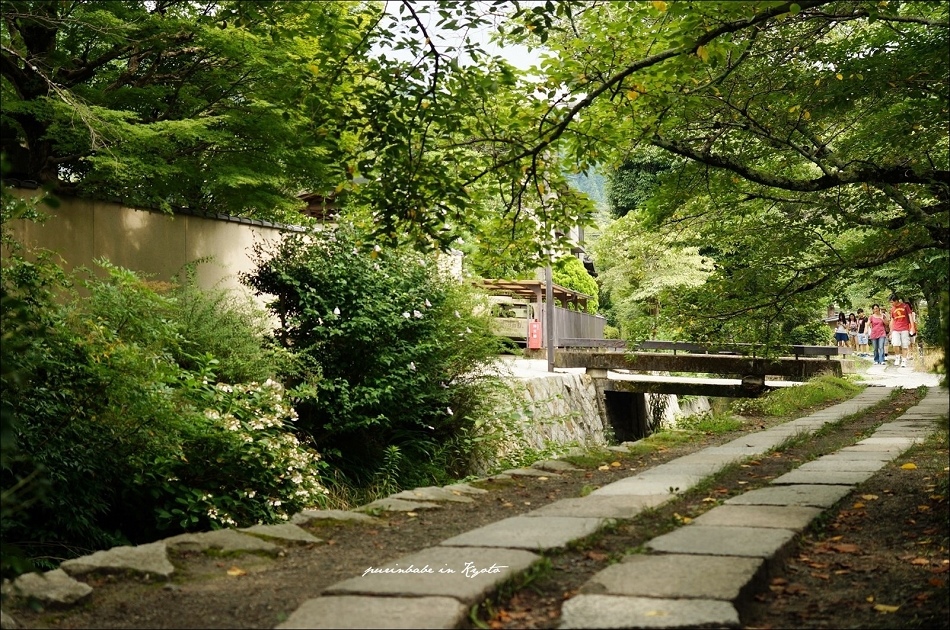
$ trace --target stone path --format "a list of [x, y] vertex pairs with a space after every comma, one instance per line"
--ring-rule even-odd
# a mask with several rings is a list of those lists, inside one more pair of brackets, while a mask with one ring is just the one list
[[[935, 430], [934, 420], [949, 413], [947, 391], [932, 388], [922, 402], [857, 444], [800, 466], [765, 487], [732, 498], [683, 527], [648, 542], [649, 553], [632, 555], [596, 574], [562, 608], [561, 628], [673, 628], [702, 625], [738, 628], [740, 607], [762, 584], [770, 568], [809, 523], [885, 465]], [[592, 534], [615, 519], [629, 519], [645, 509], [664, 503], [731, 463], [765, 453], [793, 435], [812, 433], [827, 424], [872, 406], [891, 394], [888, 388], [870, 387], [853, 399], [811, 415], [682, 457], [597, 489], [586, 497], [560, 500], [521, 516], [504, 519], [453, 537], [325, 588], [320, 597], [304, 602], [279, 628], [453, 628], [461, 624], [470, 610], [506, 582], [532, 568], [547, 551], [560, 549]], [[88, 596], [92, 588], [75, 579], [96, 570], [128, 571], [166, 579], [174, 569], [167, 557], [168, 549], [215, 549], [225, 553], [245, 551], [281, 555], [281, 543], [318, 540], [297, 525], [321, 518], [366, 520], [373, 517], [358, 512], [306, 511], [287, 524], [183, 535], [137, 547], [120, 547], [65, 562], [56, 571], [20, 577], [12, 587], [47, 602], [76, 603]], [[444, 488], [424, 488], [403, 492], [361, 509], [422, 510], [447, 502], [464, 502], [485, 491], [458, 483]], [[540, 462], [530, 469], [505, 471], [508, 476], [555, 475], [564, 462]]]
[[[855, 486], [934, 430], [934, 420], [948, 413], [947, 392], [931, 389], [925, 400], [895, 421], [882, 425], [873, 436], [852, 446], [804, 465], [764, 487], [733, 498], [687, 525], [647, 543], [651, 553], [634, 555], [597, 573], [562, 609], [561, 628], [673, 628], [703, 625], [739, 627], [738, 606], [760, 587], [768, 568], [815, 518], [853, 490]], [[278, 628], [400, 628], [419, 627], [452, 628], [460, 625], [470, 607], [539, 560], [545, 551], [561, 548], [598, 530], [613, 518], [631, 518], [644, 509], [667, 501], [727, 464], [767, 452], [792, 435], [809, 432], [873, 405], [890, 394], [886, 388], [869, 388], [855, 398], [812, 415], [668, 462], [645, 472], [602, 487], [586, 497], [558, 501], [526, 515], [505, 519], [440, 542], [436, 545], [378, 567], [379, 572], [357, 576], [326, 588], [321, 597], [307, 601]]]

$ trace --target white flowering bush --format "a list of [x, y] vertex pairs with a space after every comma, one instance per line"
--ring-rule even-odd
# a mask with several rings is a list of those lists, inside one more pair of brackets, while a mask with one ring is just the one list
[[202, 411], [194, 420], [190, 434], [183, 440], [178, 456], [162, 459], [146, 476], [161, 490], [156, 512], [160, 522], [170, 529], [200, 529], [282, 522], [303, 508], [322, 506], [328, 493], [320, 482], [321, 459], [318, 453], [302, 444], [292, 430], [297, 414], [286, 398], [281, 384], [269, 379], [263, 383], [209, 385], [206, 378], [194, 378], [182, 389]]

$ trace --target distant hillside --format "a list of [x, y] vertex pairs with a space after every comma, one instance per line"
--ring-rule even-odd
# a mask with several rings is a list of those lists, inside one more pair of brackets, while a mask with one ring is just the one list
[[567, 178], [571, 186], [584, 193], [594, 202], [598, 209], [604, 209], [607, 207], [606, 194], [606, 178], [599, 172], [594, 170], [587, 174], [568, 174]]

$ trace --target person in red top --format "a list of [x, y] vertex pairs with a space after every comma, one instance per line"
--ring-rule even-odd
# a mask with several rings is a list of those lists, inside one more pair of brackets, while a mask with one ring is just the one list
[[885, 346], [887, 334], [887, 328], [884, 315], [881, 311], [879, 304], [873, 304], [872, 308], [872, 312], [868, 320], [867, 326], [873, 350], [874, 365], [885, 365]]
[[912, 319], [912, 311], [910, 307], [894, 293], [889, 298], [891, 308], [890, 315], [891, 345], [895, 347], [900, 347], [901, 353], [899, 357], [895, 358], [895, 366], [907, 367], [907, 362], [909, 353], [910, 339], [910, 326]]

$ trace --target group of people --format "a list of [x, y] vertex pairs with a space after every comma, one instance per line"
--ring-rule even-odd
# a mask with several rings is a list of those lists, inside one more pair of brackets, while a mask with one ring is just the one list
[[[884, 312], [879, 304], [873, 304], [870, 315], [865, 315], [864, 309], [859, 308], [856, 312], [845, 316], [844, 312], [839, 313], [834, 337], [839, 347], [849, 347], [860, 355], [873, 356], [874, 365], [884, 365], [886, 361], [886, 351], [885, 346], [889, 338], [892, 350], [896, 354], [894, 366], [907, 367], [910, 356], [909, 348], [916, 335], [916, 314], [910, 305], [894, 293], [889, 297], [890, 308], [888, 312]], [[869, 345], [873, 349], [872, 353], [868, 353]]]

